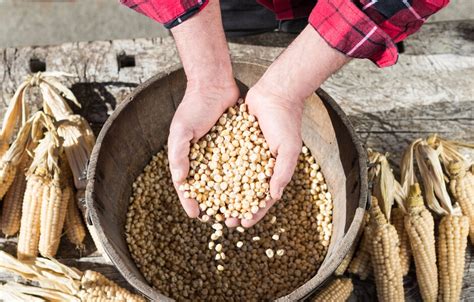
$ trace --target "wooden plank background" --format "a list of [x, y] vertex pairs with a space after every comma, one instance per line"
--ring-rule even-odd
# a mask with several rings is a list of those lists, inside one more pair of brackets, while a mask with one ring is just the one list
[[[364, 60], [354, 60], [332, 77], [322, 86], [344, 109], [366, 146], [391, 154], [390, 161], [398, 166], [401, 152], [412, 139], [436, 133], [448, 138], [474, 142], [474, 21], [457, 21], [426, 24], [422, 30], [406, 41], [404, 53], [400, 56], [398, 64], [390, 68], [378, 69], [371, 62]], [[32, 47], [0, 49], [0, 113], [3, 117], [7, 103], [15, 89], [30, 72], [43, 69], [68, 72], [76, 76], [65, 82], [74, 92], [83, 106], [76, 111], [88, 119], [97, 134], [107, 117], [129, 92], [150, 77], [179, 63], [175, 47], [172, 38], [83, 42], [44, 47]], [[273, 61], [294, 37], [290, 35], [273, 33], [256, 37], [233, 39], [229, 46], [233, 59], [251, 60], [256, 58]], [[94, 268], [123, 285], [127, 284], [113, 266], [105, 262], [88, 238], [87, 250], [80, 253], [66, 243], [61, 244], [59, 256], [63, 261], [83, 269]], [[474, 299], [474, 267], [473, 250], [471, 246], [468, 250], [463, 296], [465, 301]], [[14, 254], [16, 247], [16, 238], [0, 238], [0, 248]], [[374, 290], [371, 284], [361, 283], [356, 288], [356, 294], [361, 299]], [[407, 278], [407, 293], [416, 298], [416, 282]], [[8, 280], [12, 278], [9, 274], [0, 273], [0, 280]], [[38, 107], [34, 92], [29, 100]]]

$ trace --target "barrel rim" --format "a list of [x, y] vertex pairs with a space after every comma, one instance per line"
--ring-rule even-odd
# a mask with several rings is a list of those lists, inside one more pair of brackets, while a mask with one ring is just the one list
[[[86, 203], [86, 212], [92, 228], [97, 232], [99, 242], [95, 242], [111, 261], [125, 279], [131, 285], [142, 294], [151, 299], [158, 298], [163, 301], [174, 301], [174, 300], [161, 294], [145, 281], [143, 281], [133, 276], [125, 263], [119, 254], [113, 247], [111, 242], [105, 234], [103, 226], [100, 221], [98, 210], [94, 205], [95, 201], [94, 194], [95, 176], [100, 152], [102, 144], [113, 123], [120, 115], [125, 108], [139, 95], [157, 81], [162, 79], [167, 76], [182, 69], [182, 65], [178, 64], [168, 67], [164, 71], [157, 74], [135, 88], [116, 108], [112, 114], [105, 122], [98, 136], [91, 154], [90, 160], [87, 171], [87, 184], [85, 193]], [[327, 280], [336, 269], [350, 249], [348, 242], [354, 242], [358, 231], [362, 225], [362, 219], [366, 208], [368, 191], [367, 166], [367, 154], [365, 149], [349, 119], [342, 109], [331, 96], [319, 87], [315, 92], [319, 97], [331, 107], [340, 119], [346, 129], [355, 148], [358, 159], [360, 186], [359, 193], [359, 202], [352, 222], [342, 240], [345, 244], [340, 245], [346, 249], [338, 254], [329, 265]], [[305, 285], [315, 279], [316, 275], [315, 276], [286, 296], [276, 299], [279, 301], [293, 301], [296, 299], [301, 299], [310, 295], [322, 284], [312, 288]], [[239, 58], [234, 58], [233, 64], [245, 64], [262, 66], [266, 68], [270, 62], [265, 60], [247, 60]]]

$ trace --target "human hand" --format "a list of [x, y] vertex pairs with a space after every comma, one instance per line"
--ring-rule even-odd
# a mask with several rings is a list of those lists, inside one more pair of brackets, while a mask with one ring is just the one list
[[266, 207], [259, 210], [250, 220], [246, 219], [239, 220], [235, 218], [230, 218], [226, 220], [226, 225], [230, 227], [234, 227], [240, 224], [245, 227], [251, 227], [262, 219], [275, 202], [281, 198], [284, 189], [291, 179], [294, 172], [302, 145], [301, 134], [301, 124], [304, 101], [295, 99], [290, 100], [272, 92], [268, 87], [259, 82], [258, 84], [251, 88], [247, 94], [245, 101], [248, 106], [249, 113], [257, 117], [260, 127], [269, 147], [271, 152], [276, 159], [273, 175], [270, 180], [270, 190], [271, 200], [267, 201]]
[[251, 227], [264, 217], [273, 204], [281, 197], [284, 189], [291, 179], [294, 172], [302, 145], [301, 134], [301, 126], [304, 100], [312, 93], [332, 74], [350, 59], [329, 46], [309, 24], [305, 29], [275, 62], [270, 66], [262, 77], [248, 92], [245, 100], [248, 105], [249, 112], [257, 117], [264, 136], [276, 161], [274, 171], [270, 181], [270, 190], [271, 200], [249, 220], [228, 219], [225, 223], [229, 226], [235, 226], [240, 223], [245, 227]]
[[170, 134], [168, 140], [168, 157], [173, 181], [183, 207], [189, 217], [195, 218], [199, 216], [199, 207], [197, 201], [184, 198], [184, 194], [177, 187], [184, 182], [189, 172], [189, 160], [190, 142], [194, 142], [207, 133], [226, 109], [237, 102], [239, 95], [239, 91], [232, 74], [232, 68], [222, 24], [219, 2], [218, 0], [210, 0], [205, 9], [171, 30], [177, 46], [178, 50], [188, 81], [185, 95], [175, 114], [170, 127]]
[[198, 217], [200, 213], [200, 209], [196, 200], [184, 197], [184, 193], [177, 188], [185, 181], [189, 171], [189, 161], [190, 143], [195, 142], [209, 131], [226, 109], [237, 102], [239, 95], [239, 90], [234, 80], [231, 81], [217, 85], [211, 84], [202, 87], [198, 84], [188, 82], [185, 95], [174, 116], [170, 128], [170, 132], [168, 140], [168, 156], [173, 182], [183, 207], [188, 216], [192, 218]]

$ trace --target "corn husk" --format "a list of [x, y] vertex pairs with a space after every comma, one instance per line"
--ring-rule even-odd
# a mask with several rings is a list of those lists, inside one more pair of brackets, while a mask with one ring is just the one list
[[[370, 149], [368, 149], [369, 162], [370, 166], [368, 174], [369, 176], [369, 180], [373, 181], [373, 186], [372, 193], [379, 201], [381, 210], [389, 221], [391, 209], [396, 199], [396, 189], [401, 185], [396, 181], [386, 155], [374, 151]], [[403, 203], [398, 205], [405, 211], [406, 211]]]
[[0, 285], [0, 301], [17, 302], [46, 302], [46, 300], [42, 298], [26, 294], [20, 291], [14, 286], [13, 287], [11, 283], [5, 283], [7, 284]]
[[70, 115], [67, 119], [62, 121], [59, 123], [58, 132], [64, 139], [64, 147], [68, 161], [74, 177], [74, 182], [76, 189], [85, 189], [86, 185], [86, 171], [91, 152], [95, 143], [95, 139], [92, 131], [86, 121], [81, 116], [75, 115]]
[[38, 118], [34, 132], [42, 132], [38, 127], [42, 126], [46, 130], [47, 130], [34, 151], [34, 155], [33, 160], [26, 174], [28, 177], [34, 173], [37, 168], [41, 167], [45, 168], [48, 173], [48, 175], [52, 177], [60, 172], [59, 163], [59, 156], [62, 151], [63, 140], [58, 134], [51, 118], [47, 115], [43, 113], [38, 113]]
[[9, 144], [11, 140], [18, 122], [21, 116], [23, 121], [26, 121], [25, 113], [27, 112], [24, 103], [24, 96], [28, 83], [26, 82], [21, 84], [10, 101], [10, 102], [4, 117], [0, 134], [0, 158], [2, 158], [5, 153], [8, 149]]
[[[22, 301], [62, 301], [81, 302], [81, 299], [70, 294], [64, 293], [58, 290], [42, 288], [40, 287], [26, 285], [14, 282], [8, 282], [1, 287], [0, 286], [0, 290], [4, 290], [12, 292], [21, 293], [24, 300], [19, 300]], [[33, 297], [41, 300], [31, 300], [32, 297]], [[38, 296], [43, 297], [41, 298], [36, 298]], [[46, 300], [42, 299], [45, 298]]]
[[428, 207], [439, 215], [453, 214], [458, 211], [454, 208], [445, 183], [445, 175], [444, 175], [440, 160], [440, 148], [436, 149], [436, 150], [425, 141], [420, 141], [415, 148], [415, 157], [422, 177], [425, 197]]
[[60, 292], [75, 295], [80, 289], [80, 280], [82, 276], [82, 272], [69, 268], [53, 259], [37, 258], [34, 260], [19, 260], [4, 251], [0, 251], [0, 269], [2, 269], [18, 275], [26, 280], [38, 282], [41, 288], [62, 291]]
[[439, 150], [441, 164], [446, 168], [451, 161], [457, 161], [466, 162], [466, 158], [460, 153], [460, 149], [463, 148], [474, 149], [474, 144], [462, 142], [451, 140], [447, 140], [440, 137], [436, 134], [433, 134], [426, 139], [426, 143], [436, 150]]
[[[83, 272], [60, 263], [54, 259], [39, 258], [26, 260], [21, 261], [3, 251], [0, 251], [0, 270], [4, 270], [17, 275], [28, 281], [37, 282], [39, 286], [31, 286], [22, 284], [18, 282], [10, 282], [0, 287], [0, 298], [9, 299], [4, 301], [71, 301], [75, 302], [86, 301], [108, 301], [117, 298], [121, 301], [146, 301], [143, 297], [131, 293], [117, 285], [100, 274], [89, 270]], [[107, 296], [114, 289], [120, 291], [119, 297]], [[34, 300], [37, 298], [41, 300]]]

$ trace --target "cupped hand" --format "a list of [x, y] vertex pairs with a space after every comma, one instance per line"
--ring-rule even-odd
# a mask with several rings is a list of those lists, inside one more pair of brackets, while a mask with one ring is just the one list
[[252, 219], [239, 221], [235, 219], [230, 219], [226, 220], [226, 224], [231, 227], [240, 224], [245, 227], [251, 227], [263, 218], [274, 203], [281, 198], [284, 189], [291, 179], [295, 169], [302, 145], [301, 132], [301, 124], [303, 108], [303, 100], [296, 99], [290, 99], [274, 92], [274, 89], [259, 82], [248, 91], [245, 101], [248, 105], [249, 113], [256, 116], [264, 136], [276, 161], [273, 174], [270, 180], [270, 194], [272, 199], [266, 203], [266, 207], [258, 211]]
[[189, 159], [190, 143], [195, 142], [209, 131], [226, 109], [237, 102], [239, 95], [239, 90], [233, 79], [227, 83], [220, 83], [217, 85], [207, 83], [205, 86], [188, 82], [185, 94], [182, 101], [178, 107], [171, 124], [168, 140], [168, 156], [173, 182], [178, 194], [183, 207], [189, 217], [194, 218], [199, 217], [200, 211], [197, 201], [193, 199], [185, 198], [182, 192], [177, 188], [185, 181], [189, 171]]

